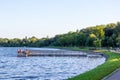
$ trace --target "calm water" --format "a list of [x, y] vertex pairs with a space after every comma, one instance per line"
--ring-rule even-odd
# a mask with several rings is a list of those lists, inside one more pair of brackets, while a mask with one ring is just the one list
[[[62, 80], [75, 76], [79, 74], [87, 71], [92, 69], [101, 64], [104, 63], [105, 59], [104, 57], [100, 58], [96, 58], [82, 57], [16, 57], [17, 53], [16, 52], [17, 49], [20, 49], [18, 48], [10, 48], [0, 47], [0, 80]], [[41, 48], [30, 48], [29, 49], [38, 50], [47, 49], [52, 50], [56, 50], [58, 49]], [[21, 49], [25, 49], [23, 48], [21, 48]]]

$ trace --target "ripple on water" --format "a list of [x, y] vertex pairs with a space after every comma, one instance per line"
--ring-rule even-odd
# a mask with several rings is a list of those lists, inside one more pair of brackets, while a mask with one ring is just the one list
[[14, 79], [23, 79], [21, 80], [26, 79], [36, 79], [40, 76], [35, 76], [29, 75], [31, 76], [14, 76], [9, 78]]
[[[89, 70], [92, 69], [101, 64], [104, 63], [105, 59], [106, 58], [94, 58], [78, 57], [26, 57], [28, 58], [22, 57], [20, 58], [13, 56], [3, 56], [3, 51], [2, 53], [0, 52], [0, 80], [62, 80], [66, 79], [70, 77], [72, 77]], [[12, 48], [6, 49], [8, 48], [1, 49], [0, 47], [0, 51], [7, 50], [5, 51], [4, 51], [4, 55], [8, 54], [10, 55], [12, 52], [12, 55], [16, 54], [15, 52], [17, 48]]]

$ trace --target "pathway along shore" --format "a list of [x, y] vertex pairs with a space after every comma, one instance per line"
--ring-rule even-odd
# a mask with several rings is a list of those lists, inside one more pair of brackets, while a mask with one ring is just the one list
[[[101, 80], [120, 80], [120, 68], [117, 69], [110, 74]], [[111, 50], [111, 52], [113, 52], [117, 54], [120, 54], [120, 52], [118, 52]]]
[[101, 80], [120, 80], [120, 68], [116, 70], [112, 73], [103, 79]]

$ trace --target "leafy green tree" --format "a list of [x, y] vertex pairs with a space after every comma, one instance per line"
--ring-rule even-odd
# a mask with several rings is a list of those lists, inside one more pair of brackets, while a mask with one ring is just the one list
[[5, 38], [0, 38], [0, 46], [5, 46], [3, 47], [8, 46], [9, 46], [8, 43], [9, 39]]
[[105, 36], [111, 37], [110, 36], [115, 33], [116, 24], [112, 23], [105, 26], [107, 27], [104, 28]]
[[101, 47], [101, 40], [98, 39], [94, 41], [94, 46], [97, 47]]
[[116, 39], [117, 43], [116, 44], [119, 48], [120, 46], [120, 35], [118, 35], [118, 37]]
[[86, 28], [85, 28], [81, 30], [76, 30], [76, 32], [73, 32], [71, 31], [65, 34], [56, 35], [55, 37], [51, 38], [47, 37], [43, 38], [39, 38], [41, 39], [35, 37], [35, 36], [28, 38], [26, 37], [22, 39], [17, 38], [11, 39], [4, 38], [0, 38], [0, 46], [4, 46], [15, 47], [19, 46], [23, 47], [21, 46], [31, 47], [35, 47], [52, 46], [73, 46], [84, 47], [88, 46], [89, 47], [93, 46], [98, 47], [104, 46], [105, 47], [113, 47], [120, 46], [120, 22], [115, 23], [111, 23], [106, 25], [99, 25], [93, 26]]
[[96, 39], [97, 38], [95, 34], [91, 33], [93, 34], [89, 34], [89, 37], [88, 37], [86, 42], [86, 46], [90, 46], [93, 47], [94, 46], [94, 42]]
[[115, 29], [118, 35], [120, 34], [120, 22], [117, 22], [117, 24], [116, 29]]

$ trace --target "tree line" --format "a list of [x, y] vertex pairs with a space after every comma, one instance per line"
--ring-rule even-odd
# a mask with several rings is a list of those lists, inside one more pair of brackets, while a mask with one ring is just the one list
[[71, 31], [65, 34], [61, 34], [54, 36], [56, 37], [50, 38], [48, 37], [44, 38], [40, 38], [40, 39], [33, 36], [33, 37], [28, 38], [26, 37], [22, 39], [16, 38], [11, 39], [5, 38], [0, 38], [0, 46], [5, 47], [24, 47], [22, 46], [31, 47], [39, 47], [50, 46], [54, 46], [71, 47], [75, 46], [78, 47], [120, 47], [120, 22], [116, 22], [118, 23], [110, 23], [106, 25], [98, 25], [89, 27], [79, 30], [77, 30], [74, 32]]

